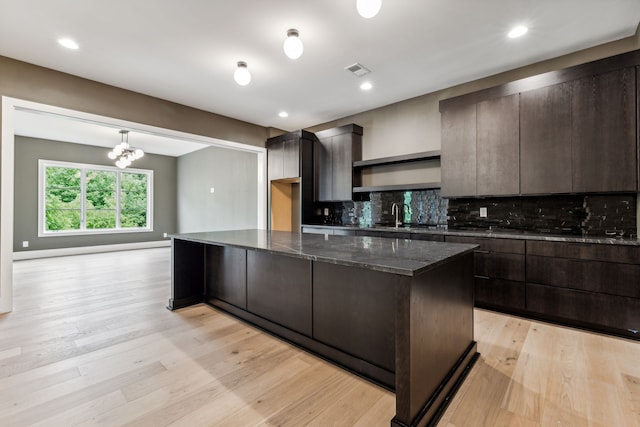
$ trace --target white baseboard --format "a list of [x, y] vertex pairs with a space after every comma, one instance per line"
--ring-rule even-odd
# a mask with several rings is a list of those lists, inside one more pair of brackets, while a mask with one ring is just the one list
[[160, 241], [156, 241], [132, 243], [92, 246], [66, 248], [43, 250], [13, 252], [13, 260], [22, 260], [53, 257], [85, 254], [107, 252], [122, 251], [162, 247], [168, 247], [172, 244], [170, 240], [164, 240]]

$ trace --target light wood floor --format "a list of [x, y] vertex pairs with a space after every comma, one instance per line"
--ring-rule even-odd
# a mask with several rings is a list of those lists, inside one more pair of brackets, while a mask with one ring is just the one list
[[[211, 308], [201, 305], [173, 312], [164, 309], [169, 296], [170, 250], [156, 249], [14, 262], [15, 311], [0, 317], [0, 427], [25, 426], [257, 426], [387, 426], [394, 413], [394, 395]], [[482, 355], [441, 420], [438, 426], [640, 426], [640, 343], [507, 316], [476, 309], [475, 335]]]

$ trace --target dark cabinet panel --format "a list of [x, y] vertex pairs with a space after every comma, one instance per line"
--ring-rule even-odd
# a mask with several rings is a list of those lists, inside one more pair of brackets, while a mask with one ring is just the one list
[[485, 196], [512, 195], [520, 194], [519, 161], [519, 94], [484, 101], [477, 104], [477, 155], [477, 195]]
[[443, 110], [441, 116], [441, 183], [442, 187], [441, 192], [443, 197], [453, 197], [476, 196], [476, 104], [464, 106]]
[[470, 237], [462, 236], [446, 236], [444, 241], [455, 243], [466, 243], [480, 245], [474, 253], [475, 297], [476, 306], [510, 312], [525, 310], [525, 248], [526, 244], [524, 240], [495, 238]]
[[332, 138], [332, 147], [331, 160], [333, 167], [332, 183], [331, 192], [333, 200], [352, 200], [353, 187], [358, 185], [354, 185], [353, 178], [353, 134], [345, 134], [337, 135]]
[[571, 87], [569, 82], [525, 92], [520, 94], [520, 168], [521, 194], [560, 193], [568, 193], [572, 191], [571, 111]]
[[300, 333], [311, 336], [312, 330], [312, 310], [311, 261], [255, 251], [247, 251], [247, 307], [248, 311]]
[[300, 177], [300, 143], [298, 139], [290, 139], [283, 142], [283, 169], [282, 178], [293, 178]]
[[637, 191], [636, 104], [636, 82], [635, 69], [631, 67], [580, 79], [572, 82], [572, 133], [573, 155], [573, 192]]
[[352, 199], [353, 187], [361, 185], [360, 175], [354, 173], [353, 162], [361, 160], [362, 128], [353, 124], [316, 132], [317, 141], [315, 154], [316, 172], [316, 201], [343, 201]]
[[395, 276], [370, 270], [318, 262], [314, 264], [313, 279], [313, 338], [363, 359], [375, 365], [391, 371], [395, 371], [395, 316], [396, 291]]
[[622, 334], [636, 336], [631, 330], [640, 331], [640, 299], [595, 293], [526, 283], [526, 306], [527, 310], [544, 315], [553, 319], [573, 322], [582, 325], [611, 328]]
[[171, 277], [172, 283], [171, 289], [172, 293], [169, 302], [168, 308], [173, 310], [197, 303], [202, 302], [204, 296], [205, 276], [205, 248], [203, 244], [177, 239], [172, 239], [172, 273]]
[[269, 180], [283, 179], [290, 178], [295, 178], [300, 176], [300, 143], [298, 138], [290, 138], [292, 139], [281, 140], [268, 144], [268, 176]]
[[505, 279], [515, 281], [525, 281], [525, 259], [524, 255], [514, 254], [483, 252], [476, 252], [474, 257], [475, 265], [475, 274], [481, 276], [493, 278]]
[[205, 300], [209, 301], [216, 298], [246, 310], [246, 299], [247, 295], [246, 288], [246, 269], [247, 265], [246, 254], [246, 250], [237, 248], [208, 245], [206, 248], [206, 269], [205, 292]]
[[516, 310], [525, 310], [525, 286], [524, 282], [482, 277], [475, 277], [475, 302], [477, 306], [490, 308]]
[[535, 241], [527, 241], [527, 254], [551, 257], [569, 258], [598, 261], [602, 261], [620, 263], [640, 264], [640, 247], [636, 246], [571, 243]]
[[446, 240], [445, 239], [444, 235], [437, 234], [419, 233], [411, 233], [411, 239], [415, 240], [432, 241], [444, 242]]
[[527, 281], [534, 283], [566, 288], [585, 290], [600, 293], [640, 298], [640, 265], [558, 258], [543, 257], [531, 255], [527, 257]]
[[320, 138], [315, 146], [315, 159], [317, 173], [316, 180], [316, 200], [321, 201], [332, 200], [333, 171], [332, 154], [332, 137], [327, 138]]
[[490, 238], [458, 236], [446, 236], [445, 241], [453, 243], [466, 243], [479, 245], [478, 251], [485, 251], [518, 254], [525, 254], [525, 240], [496, 238]]
[[267, 157], [267, 161], [268, 179], [270, 180], [283, 179], [284, 151], [284, 141], [280, 141], [271, 144], [268, 146]]

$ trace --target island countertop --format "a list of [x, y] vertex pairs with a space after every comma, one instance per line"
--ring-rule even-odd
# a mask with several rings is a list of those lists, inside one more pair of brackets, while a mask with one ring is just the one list
[[469, 252], [478, 246], [469, 244], [435, 242], [399, 239], [389, 239], [370, 237], [323, 235], [313, 234], [250, 229], [176, 234], [171, 234], [170, 238], [194, 242], [256, 250], [299, 258], [342, 265], [362, 267], [373, 270], [408, 276], [417, 276], [455, 257]]

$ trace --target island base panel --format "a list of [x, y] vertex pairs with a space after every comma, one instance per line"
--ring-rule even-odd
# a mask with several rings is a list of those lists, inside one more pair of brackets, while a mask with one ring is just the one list
[[411, 279], [402, 283], [398, 290], [396, 338], [396, 425], [423, 426], [423, 419], [430, 420], [448, 403], [447, 397], [454, 388], [464, 370], [466, 360], [474, 357], [475, 351], [473, 315], [474, 292], [473, 263], [473, 253], [467, 253]]
[[204, 298], [205, 274], [205, 246], [204, 244], [177, 239], [172, 239], [171, 292], [171, 296], [167, 308], [173, 310], [203, 302]]

